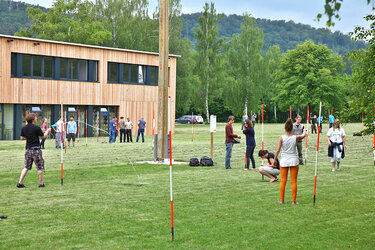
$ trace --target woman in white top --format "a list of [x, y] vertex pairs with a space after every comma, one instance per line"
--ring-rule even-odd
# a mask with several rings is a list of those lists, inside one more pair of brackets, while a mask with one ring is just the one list
[[281, 155], [280, 164], [280, 173], [281, 177], [280, 188], [280, 203], [284, 203], [285, 190], [288, 174], [290, 168], [291, 183], [292, 187], [292, 204], [299, 204], [296, 202], [297, 192], [297, 178], [299, 167], [299, 160], [298, 155], [296, 149], [297, 142], [303, 139], [306, 135], [306, 130], [305, 128], [302, 135], [293, 135], [293, 123], [292, 119], [288, 119], [285, 124], [285, 129], [286, 135], [280, 136], [274, 160], [274, 165], [275, 163], [281, 148], [284, 150]]
[[331, 158], [332, 168], [333, 173], [335, 170], [335, 166], [337, 161], [337, 170], [340, 170], [340, 164], [341, 160], [344, 156], [343, 155], [344, 150], [343, 149], [343, 145], [347, 150], [346, 136], [345, 132], [343, 128], [340, 128], [340, 123], [336, 120], [333, 124], [333, 125], [329, 130], [327, 133], [327, 139], [329, 147], [328, 152], [328, 156], [332, 157]]

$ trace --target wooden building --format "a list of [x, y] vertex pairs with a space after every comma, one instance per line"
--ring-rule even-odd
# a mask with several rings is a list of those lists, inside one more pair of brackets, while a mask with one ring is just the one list
[[[134, 124], [133, 135], [137, 132], [137, 122], [141, 117], [147, 121], [146, 134], [151, 134], [153, 125], [153, 113], [157, 116], [158, 69], [159, 57], [157, 53], [112, 48], [10, 36], [0, 35], [0, 140], [6, 140], [19, 139], [21, 127], [25, 124], [25, 115], [29, 112], [38, 113], [40, 122], [42, 117], [47, 117], [49, 125], [55, 123], [60, 115], [60, 104], [64, 104], [64, 116], [74, 116], [80, 127], [79, 133], [81, 137], [85, 136], [84, 128], [87, 111], [88, 136], [96, 136], [97, 132], [96, 126], [100, 127], [99, 133], [103, 136], [107, 135], [109, 121], [113, 116], [122, 117], [129, 117]], [[178, 55], [169, 55], [169, 93], [172, 105], [172, 127], [174, 131], [176, 80], [176, 62]]]

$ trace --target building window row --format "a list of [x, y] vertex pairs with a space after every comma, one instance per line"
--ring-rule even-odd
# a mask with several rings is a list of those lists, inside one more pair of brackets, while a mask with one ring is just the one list
[[58, 80], [77, 81], [98, 82], [98, 77], [97, 71], [98, 65], [98, 61], [77, 59], [69, 58], [55, 57], [36, 55], [16, 53], [11, 53], [11, 76], [21, 78], [32, 78], [51, 79]]
[[158, 86], [158, 66], [150, 66], [130, 64], [118, 63], [112, 62], [108, 62], [108, 82], [111, 83], [135, 84], [146, 85], [151, 85]]

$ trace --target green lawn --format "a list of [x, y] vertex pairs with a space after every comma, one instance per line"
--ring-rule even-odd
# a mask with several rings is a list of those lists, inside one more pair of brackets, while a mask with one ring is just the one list
[[[120, 144], [97, 143], [96, 138], [89, 139], [88, 148], [82, 138], [75, 149], [68, 149], [64, 157], [64, 186], [60, 186], [60, 151], [54, 148], [53, 140], [47, 141], [47, 149], [43, 151], [46, 164], [45, 183], [47, 188], [37, 189], [37, 174], [35, 168], [25, 178], [26, 189], [17, 189], [16, 185], [23, 166], [25, 141], [0, 141], [0, 214], [8, 215], [8, 219], [0, 221], [0, 249], [106, 248], [111, 249], [167, 248], [188, 249], [310, 248], [323, 249], [344, 248], [375, 249], [375, 187], [372, 148], [372, 137], [353, 137], [352, 133], [360, 129], [361, 124], [349, 124], [345, 126], [349, 148], [340, 172], [331, 172], [325, 136], [321, 138], [318, 175], [317, 204], [313, 207], [313, 195], [316, 135], [309, 135], [308, 165], [300, 167], [298, 179], [298, 200], [301, 205], [291, 206], [290, 181], [287, 185], [285, 205], [279, 205], [279, 183], [262, 182], [259, 172], [243, 171], [245, 146], [244, 141], [234, 147], [232, 162], [233, 171], [224, 170], [225, 147], [224, 142], [224, 124], [220, 124], [214, 138], [214, 167], [196, 168], [180, 165], [173, 168], [175, 223], [175, 241], [171, 242], [170, 225], [169, 166], [130, 164], [136, 161], [151, 160], [153, 156], [150, 137], [146, 137], [146, 143]], [[179, 125], [173, 138], [173, 159], [187, 161], [192, 157], [201, 157], [210, 153], [210, 135], [208, 126], [196, 126], [194, 139], [191, 143], [191, 126]], [[270, 124], [265, 126], [264, 140], [266, 149], [275, 150], [279, 135], [283, 134], [283, 124]], [[261, 129], [256, 125], [257, 152], [260, 148]], [[236, 124], [234, 130], [240, 133], [240, 125]], [[323, 132], [328, 132], [326, 123]], [[257, 157], [257, 165], [262, 161]], [[108, 140], [103, 137], [100, 142]]]

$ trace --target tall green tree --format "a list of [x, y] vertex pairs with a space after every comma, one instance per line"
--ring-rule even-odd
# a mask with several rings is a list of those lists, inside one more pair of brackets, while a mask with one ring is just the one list
[[101, 21], [95, 18], [95, 7], [92, 2], [85, 0], [56, 0], [48, 12], [44, 12], [42, 9], [29, 7], [27, 10], [29, 14], [29, 18], [32, 20], [32, 24], [30, 28], [22, 28], [15, 34], [19, 36], [34, 37], [42, 39], [47, 39], [61, 41], [95, 45], [100, 45], [109, 46], [111, 39], [111, 33], [106, 29]]
[[213, 2], [209, 3], [211, 4], [205, 3], [203, 14], [198, 20], [200, 27], [194, 31], [197, 42], [196, 48], [198, 53], [196, 70], [197, 70], [200, 80], [200, 89], [197, 100], [204, 100], [204, 105], [207, 119], [209, 123], [210, 114], [209, 109], [209, 98], [214, 98], [210, 91], [215, 89], [215, 84], [220, 63], [219, 56], [220, 51], [223, 45], [223, 39], [218, 39], [218, 27], [219, 15], [217, 14]]
[[231, 79], [227, 85], [226, 94], [226, 103], [232, 106], [233, 112], [237, 115], [241, 115], [241, 111], [246, 107], [253, 110], [259, 102], [263, 88], [263, 84], [262, 79], [265, 72], [263, 57], [261, 55], [264, 35], [262, 29], [258, 28], [253, 18], [245, 12], [243, 21], [241, 25], [241, 34], [233, 36], [229, 43], [227, 55], [227, 66], [226, 68]]
[[318, 112], [318, 104], [321, 99], [324, 106], [328, 109], [333, 108], [338, 111], [343, 108], [345, 104], [345, 88], [344, 79], [342, 72], [345, 66], [341, 57], [335, 54], [324, 45], [316, 45], [310, 41], [306, 41], [304, 44], [298, 45], [296, 49], [288, 51], [282, 58], [279, 66], [274, 75], [277, 82], [276, 87], [277, 94], [275, 100], [280, 108], [286, 112], [290, 104], [294, 107], [304, 108], [309, 104], [313, 108], [314, 112]]

